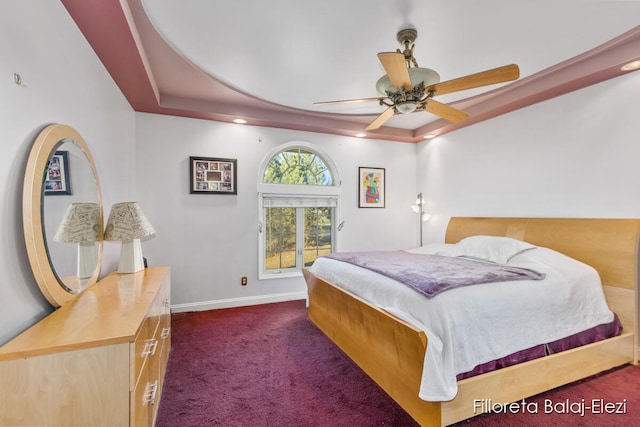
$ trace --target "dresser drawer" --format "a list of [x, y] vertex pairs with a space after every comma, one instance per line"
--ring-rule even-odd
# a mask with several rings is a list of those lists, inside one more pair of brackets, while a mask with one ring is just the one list
[[139, 380], [133, 393], [132, 406], [131, 410], [133, 426], [148, 426], [152, 425], [153, 407], [160, 392], [158, 388], [159, 383], [157, 378], [152, 378], [150, 366], [146, 363], [142, 372]]
[[134, 373], [133, 377], [134, 381], [134, 386], [140, 382], [140, 374], [146, 362], [147, 357], [155, 354], [159, 350], [158, 346], [160, 343], [158, 339], [158, 317], [150, 317], [146, 318], [134, 343]]
[[159, 374], [160, 384], [159, 386], [162, 391], [163, 384], [171, 346], [171, 322], [170, 315], [161, 316], [161, 321], [158, 329], [160, 334], [160, 341], [158, 354], [159, 362]]
[[141, 357], [141, 365], [140, 370], [133, 394], [131, 411], [133, 415], [132, 420], [134, 426], [151, 426], [154, 424], [157, 406], [159, 402], [163, 383], [163, 379], [161, 375], [164, 375], [166, 359], [163, 355], [169, 351], [170, 344], [167, 344], [166, 339], [170, 331], [170, 324], [156, 322], [163, 317], [148, 318], [147, 320], [156, 319], [150, 322], [150, 325], [155, 325], [154, 334], [151, 338], [147, 338], [143, 341], [145, 346], [140, 346], [142, 352], [136, 351]]

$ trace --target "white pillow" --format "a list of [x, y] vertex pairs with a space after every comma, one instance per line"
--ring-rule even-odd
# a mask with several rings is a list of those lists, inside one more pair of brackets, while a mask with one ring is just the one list
[[526, 250], [535, 248], [536, 246], [530, 244], [519, 240], [506, 237], [477, 235], [465, 238], [456, 244], [442, 250], [437, 253], [439, 255], [458, 257], [476, 258], [501, 264], [505, 264], [514, 256]]

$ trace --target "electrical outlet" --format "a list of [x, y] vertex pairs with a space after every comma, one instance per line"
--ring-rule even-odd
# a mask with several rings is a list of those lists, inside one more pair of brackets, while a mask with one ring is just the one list
[[245, 276], [241, 278], [241, 284], [242, 286], [246, 286], [247, 284], [247, 277]]

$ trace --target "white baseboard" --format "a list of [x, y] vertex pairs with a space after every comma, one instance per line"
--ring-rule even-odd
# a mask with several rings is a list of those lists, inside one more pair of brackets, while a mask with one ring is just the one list
[[176, 313], [194, 311], [201, 311], [226, 308], [238, 307], [280, 302], [295, 300], [307, 300], [307, 291], [302, 292], [296, 292], [264, 295], [217, 300], [177, 304], [171, 305], [171, 312]]

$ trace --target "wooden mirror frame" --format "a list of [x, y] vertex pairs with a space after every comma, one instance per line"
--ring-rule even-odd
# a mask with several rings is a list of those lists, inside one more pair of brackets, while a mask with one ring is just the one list
[[97, 264], [92, 276], [86, 280], [86, 284], [81, 291], [96, 283], [99, 275], [102, 256], [104, 227], [102, 199], [99, 180], [94, 160], [86, 143], [80, 134], [70, 126], [59, 124], [51, 124], [40, 132], [33, 145], [27, 163], [23, 188], [23, 224], [27, 253], [34, 276], [39, 287], [44, 296], [55, 308], [63, 305], [77, 294], [68, 290], [61, 282], [51, 264], [44, 234], [43, 224], [44, 176], [50, 158], [60, 144], [67, 140], [71, 140], [82, 150], [90, 165], [95, 179], [100, 215], [100, 237]]

